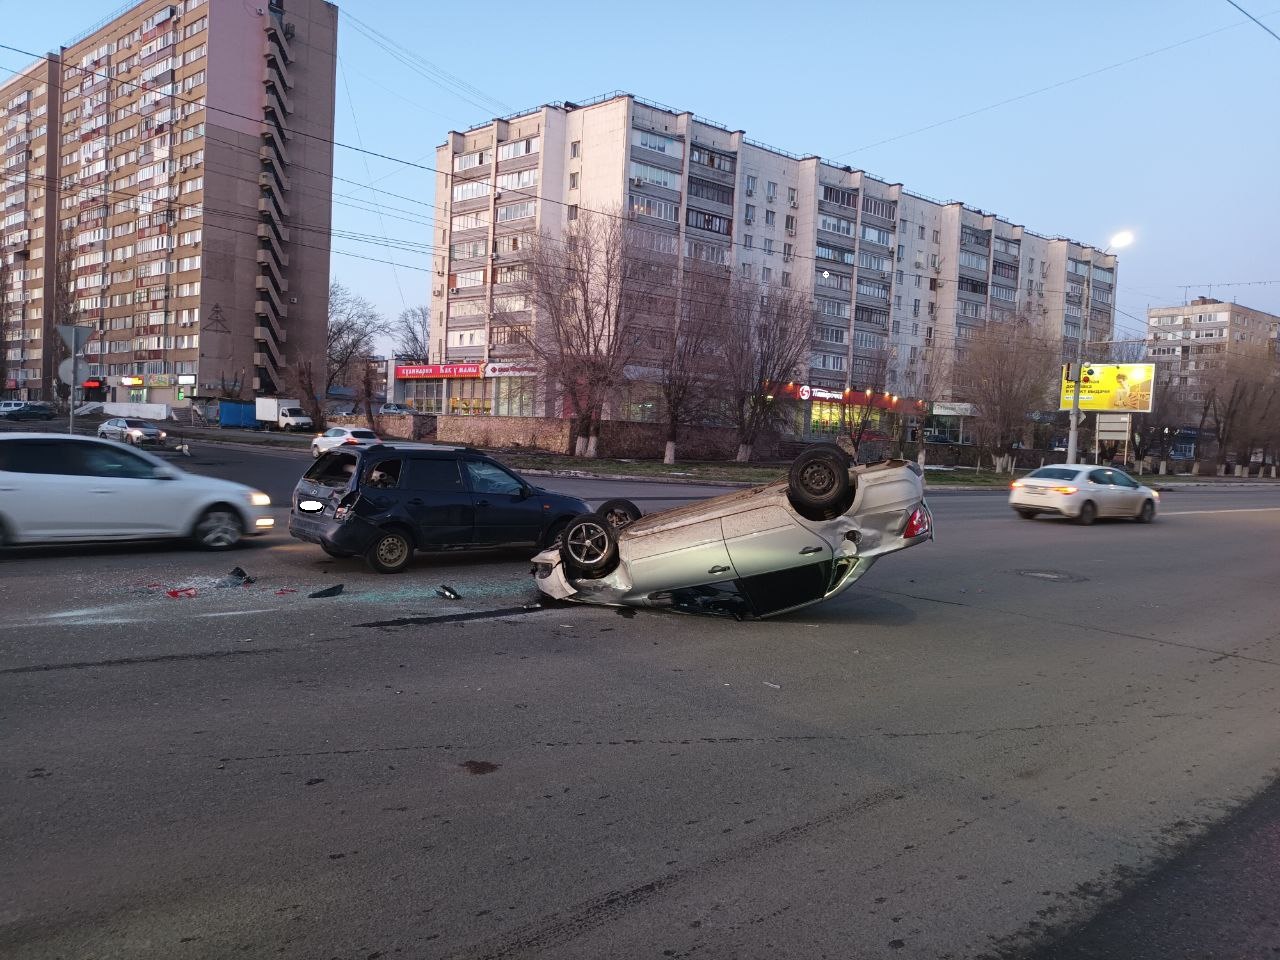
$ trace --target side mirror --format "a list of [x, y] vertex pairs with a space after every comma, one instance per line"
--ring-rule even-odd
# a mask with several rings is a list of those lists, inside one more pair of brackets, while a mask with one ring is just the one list
[[519, 496], [521, 500], [529, 499], [534, 495], [534, 491], [531, 486], [522, 484]]

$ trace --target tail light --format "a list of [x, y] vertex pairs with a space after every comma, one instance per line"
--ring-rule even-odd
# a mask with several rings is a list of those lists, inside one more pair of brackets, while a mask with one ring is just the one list
[[910, 516], [904, 529], [902, 536], [908, 540], [931, 532], [931, 525], [928, 512], [921, 506], [916, 508]]
[[335, 510], [334, 515], [334, 519], [338, 521], [343, 521], [348, 518], [359, 497], [358, 492], [353, 492], [342, 498]]
[[1078, 488], [1074, 486], [1058, 486], [1051, 488], [1054, 493], [1064, 494], [1073, 494], [1078, 492]]
[[359, 445], [360, 441], [354, 438], [348, 438], [343, 441], [343, 445]]

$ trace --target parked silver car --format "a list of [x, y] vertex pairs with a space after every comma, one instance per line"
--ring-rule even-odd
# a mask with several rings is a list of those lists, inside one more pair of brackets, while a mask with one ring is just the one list
[[917, 464], [901, 460], [851, 467], [843, 451], [832, 445], [818, 445], [802, 453], [792, 465], [787, 479], [644, 517], [628, 500], [609, 501], [594, 514], [577, 517], [565, 529], [560, 543], [538, 554], [533, 560], [535, 581], [541, 592], [553, 598], [620, 606], [668, 607], [683, 611], [730, 614], [740, 618], [773, 616], [827, 599], [847, 589], [885, 555], [932, 539], [932, 518], [924, 498], [924, 482]]
[[1031, 519], [1042, 513], [1066, 517], [1085, 525], [1093, 523], [1098, 517], [1120, 517], [1148, 523], [1155, 519], [1160, 494], [1156, 491], [1140, 484], [1120, 469], [1087, 464], [1045, 466], [1011, 483], [1009, 504], [1022, 518]]

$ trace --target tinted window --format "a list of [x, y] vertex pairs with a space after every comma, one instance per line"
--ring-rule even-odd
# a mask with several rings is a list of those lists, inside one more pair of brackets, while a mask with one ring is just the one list
[[1089, 478], [1093, 483], [1101, 485], [1109, 485], [1113, 482], [1111, 476], [1111, 471], [1107, 470], [1096, 470], [1089, 473]]
[[304, 478], [329, 487], [346, 487], [357, 468], [357, 458], [354, 454], [334, 451], [324, 454], [305, 472]]
[[413, 459], [409, 461], [407, 487], [414, 490], [434, 492], [453, 492], [462, 490], [462, 483], [457, 460], [451, 459]]
[[1027, 476], [1033, 478], [1037, 478], [1059, 480], [1071, 480], [1075, 479], [1079, 471], [1075, 469], [1060, 467], [1046, 467], [1035, 470]]
[[354, 438], [370, 440], [377, 439], [376, 435], [372, 432], [368, 430], [358, 430], [350, 430], [350, 436]]
[[342, 428], [331, 428], [325, 432], [325, 437], [339, 437], [344, 435], [344, 432]]
[[1122, 486], [1131, 489], [1135, 489], [1140, 485], [1126, 474], [1120, 471], [1111, 471], [1112, 478], [1112, 482], [1119, 486]]
[[0, 470], [18, 473], [72, 475], [80, 475], [79, 462], [68, 448], [75, 445], [71, 442], [56, 440], [12, 440], [0, 442]]
[[82, 469], [78, 471], [84, 475], [107, 478], [142, 479], [154, 478], [156, 468], [152, 463], [128, 451], [97, 444], [73, 444], [78, 450], [71, 451], [71, 455], [80, 461]]
[[147, 421], [132, 419], [128, 419], [122, 422], [129, 428], [145, 428], [155, 426]]
[[369, 487], [377, 489], [390, 489], [398, 486], [402, 472], [403, 461], [399, 459], [385, 459], [372, 464], [366, 470], [361, 482]]
[[494, 464], [481, 461], [468, 460], [466, 464], [472, 491], [477, 493], [518, 494], [523, 488], [522, 483], [508, 472]]

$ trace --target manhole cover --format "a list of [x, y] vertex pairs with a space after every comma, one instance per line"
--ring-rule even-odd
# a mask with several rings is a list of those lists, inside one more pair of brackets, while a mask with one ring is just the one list
[[1085, 582], [1088, 578], [1067, 572], [1054, 570], [1018, 570], [1016, 575], [1042, 580], [1058, 582]]

